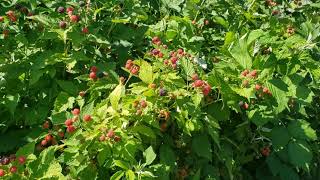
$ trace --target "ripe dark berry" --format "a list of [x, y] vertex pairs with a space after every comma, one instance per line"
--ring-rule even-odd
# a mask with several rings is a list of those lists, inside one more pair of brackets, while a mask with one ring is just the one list
[[1, 177], [5, 176], [6, 172], [2, 169], [0, 169], [0, 177]]
[[72, 119], [67, 119], [65, 122], [66, 127], [67, 126], [71, 126], [73, 123]]
[[10, 162], [10, 158], [6, 157], [5, 157], [3, 158], [2, 159], [2, 165], [8, 165]]
[[84, 7], [85, 6], [85, 2], [83, 1], [79, 1], [79, 5], [80, 7]]
[[16, 173], [17, 171], [17, 167], [15, 166], [11, 166], [13, 167], [10, 167], [9, 171], [12, 173]]
[[68, 24], [64, 21], [60, 21], [59, 26], [61, 29], [65, 29], [67, 25]]
[[92, 120], [91, 115], [84, 115], [83, 120], [87, 122], [91, 121]]
[[72, 110], [72, 114], [75, 115], [75, 116], [80, 114], [80, 109], [76, 108]]
[[64, 13], [65, 12], [65, 8], [61, 6], [59, 8], [58, 6], [57, 12], [60, 13]]
[[165, 89], [161, 88], [159, 90], [159, 95], [161, 96], [165, 96], [167, 93]]
[[104, 72], [98, 72], [97, 77], [99, 78], [103, 78], [105, 76]]
[[261, 151], [261, 153], [262, 155], [267, 157], [268, 155], [269, 157], [270, 152], [270, 148], [268, 147], [264, 147]]
[[157, 49], [153, 49], [151, 52], [154, 56], [158, 55], [160, 52], [161, 51]]
[[119, 136], [115, 136], [114, 139], [115, 142], [117, 142], [121, 141], [121, 137]]
[[72, 125], [71, 125], [67, 127], [67, 132], [70, 133], [74, 132], [76, 128]]
[[89, 78], [93, 80], [97, 78], [97, 76], [95, 72], [91, 72], [89, 75]]
[[24, 164], [26, 162], [26, 158], [24, 156], [20, 156], [18, 159], [18, 161], [20, 164]]
[[107, 134], [107, 137], [110, 138], [114, 137], [115, 134], [113, 130], [111, 129], [110, 129]]

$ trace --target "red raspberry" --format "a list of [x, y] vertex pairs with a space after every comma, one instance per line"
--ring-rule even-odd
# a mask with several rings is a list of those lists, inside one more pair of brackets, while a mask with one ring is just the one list
[[161, 52], [159, 52], [158, 56], [159, 58], [163, 58], [164, 54]]
[[75, 115], [75, 116], [80, 114], [80, 109], [76, 108], [72, 110], [72, 114]]
[[71, 15], [70, 18], [71, 22], [74, 22], [75, 23], [79, 21], [80, 19], [81, 18], [77, 15]]
[[105, 141], [106, 138], [105, 135], [101, 135], [99, 138], [100, 141]]
[[42, 128], [43, 126], [43, 129], [48, 129], [50, 125], [49, 121], [47, 121], [43, 124]]
[[24, 156], [20, 156], [18, 159], [18, 161], [20, 164], [24, 164], [26, 162], [26, 158]]
[[72, 119], [67, 119], [65, 122], [66, 127], [67, 126], [71, 126], [73, 123]]
[[264, 147], [261, 151], [261, 153], [262, 155], [267, 157], [268, 156], [270, 155], [270, 148], [268, 147]]
[[169, 64], [169, 60], [165, 59], [167, 60], [164, 60], [164, 65], [168, 65]]
[[64, 136], [64, 132], [60, 131], [59, 133], [58, 131], [58, 136], [61, 138], [65, 137]]
[[92, 120], [91, 115], [84, 115], [83, 120], [84, 118], [84, 121], [88, 122]]
[[84, 97], [86, 93], [85, 91], [81, 91], [80, 93], [79, 91], [79, 95], [82, 97]]
[[177, 53], [181, 55], [184, 53], [184, 50], [180, 48], [180, 49], [177, 50]]
[[247, 76], [249, 74], [249, 70], [245, 69], [247, 70], [245, 70], [242, 72], [241, 73], [242, 76]]
[[14, 12], [11, 10], [10, 10], [6, 12], [6, 15], [9, 16], [14, 16]]
[[66, 11], [68, 14], [73, 12], [74, 10], [74, 8], [72, 7], [68, 7], [66, 10]]
[[125, 68], [129, 70], [132, 68], [133, 64], [131, 63], [126, 63]]
[[131, 73], [136, 75], [137, 74], [138, 74], [140, 68], [137, 66], [133, 66], [131, 69], [130, 73], [131, 71]]
[[98, 68], [96, 66], [92, 66], [90, 69], [91, 72], [97, 72], [98, 70]]
[[263, 93], [266, 93], [266, 95], [269, 91], [270, 90], [266, 87], [263, 88]]
[[204, 86], [202, 90], [203, 93], [206, 97], [211, 91], [211, 86], [207, 84], [207, 85]]
[[249, 75], [250, 75], [250, 77], [256, 78], [257, 76], [257, 70], [252, 70], [254, 71], [251, 71]]
[[175, 63], [179, 60], [178, 59], [177, 57], [171, 57], [171, 63], [173, 64], [177, 64]]
[[156, 43], [160, 41], [160, 38], [156, 36], [152, 38], [152, 43], [156, 44]]
[[201, 80], [197, 80], [193, 83], [194, 87], [199, 87], [203, 86], [204, 82]]
[[83, 27], [82, 29], [82, 33], [87, 34], [89, 33], [89, 29], [87, 27]]
[[[17, 167], [15, 166], [11, 166], [9, 170], [11, 173], [16, 173], [17, 171]], [[1, 176], [1, 175], [0, 174], [0, 176]]]
[[255, 88], [258, 92], [261, 88], [261, 85], [257, 84], [256, 83]]
[[74, 132], [76, 128], [72, 125], [71, 125], [67, 127], [67, 132], [70, 133]]
[[147, 106], [147, 102], [145, 100], [141, 100], [140, 103], [140, 104], [142, 108], [146, 108]]
[[247, 110], [248, 108], [249, 110], [249, 104], [245, 103], [244, 102], [243, 109]]
[[46, 146], [48, 142], [44, 139], [44, 140], [41, 141], [41, 146]]
[[48, 143], [49, 142], [53, 139], [52, 135], [48, 134], [49, 135], [46, 135], [45, 139]]
[[1, 177], [5, 176], [6, 172], [2, 169], [0, 169], [0, 177]]
[[107, 134], [107, 137], [110, 138], [114, 137], [115, 134], [113, 130], [111, 129], [110, 129]]
[[93, 80], [94, 80], [98, 77], [97, 76], [95, 72], [91, 72], [89, 75], [89, 78]]

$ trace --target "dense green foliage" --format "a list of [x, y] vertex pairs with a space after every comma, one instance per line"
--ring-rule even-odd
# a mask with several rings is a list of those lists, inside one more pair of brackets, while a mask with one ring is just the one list
[[0, 179], [131, 179], [212, 179], [216, 180], [233, 179], [289, 180], [308, 179], [320, 179], [320, 145], [318, 140], [320, 113], [320, 4], [313, 0], [276, 1], [248, 0], [102, 0], [74, 1], [50, 0], [1, 0], [0, 5], [0, 115]]

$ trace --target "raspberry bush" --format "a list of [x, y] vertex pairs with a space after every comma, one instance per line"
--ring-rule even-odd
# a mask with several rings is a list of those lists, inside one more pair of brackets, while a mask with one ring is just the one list
[[319, 142], [318, 138], [320, 103], [320, 55], [319, 51], [320, 33], [320, 5], [316, 0], [302, 1], [267, 1], [169, 0], [150, 1], [138, 0], [105, 1], [101, 0], [71, 1], [53, 0], [29, 1], [19, 0], [15, 1], [3, 0], [0, 4], [0, 96], [0, 141], [0, 179], [165, 179], [262, 179], [296, 180], [301, 179], [319, 179]]

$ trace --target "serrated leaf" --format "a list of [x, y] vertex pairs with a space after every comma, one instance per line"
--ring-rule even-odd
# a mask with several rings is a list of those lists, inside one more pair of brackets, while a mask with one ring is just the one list
[[187, 77], [191, 79], [191, 77], [195, 72], [192, 62], [191, 62], [188, 60], [184, 58], [180, 60], [181, 64], [181, 65], [183, 69], [183, 71], [186, 75]]
[[276, 127], [272, 129], [271, 133], [272, 145], [276, 148], [278, 148], [285, 147], [288, 143], [290, 139], [290, 136], [288, 132], [287, 128], [283, 127]]
[[198, 156], [206, 158], [209, 160], [211, 160], [212, 156], [211, 151], [211, 145], [209, 140], [207, 136], [203, 134], [202, 135], [198, 135], [193, 138], [192, 143], [192, 148]]
[[270, 156], [266, 159], [266, 163], [267, 162], [269, 168], [274, 176], [278, 175], [280, 172], [283, 165], [282, 164], [282, 163], [276, 156], [272, 155]]
[[307, 164], [311, 162], [313, 156], [308, 144], [304, 141], [296, 141], [294, 142], [290, 142], [288, 145], [288, 149], [289, 159], [292, 164], [296, 166], [302, 167]]
[[150, 64], [144, 61], [140, 61], [141, 63], [139, 73], [139, 78], [144, 82], [147, 84], [151, 84], [152, 83], [154, 79], [153, 68]]
[[63, 92], [61, 92], [56, 99], [54, 105], [54, 112], [57, 113], [64, 111], [65, 111], [70, 108], [70, 109], [73, 108], [73, 105], [75, 101], [75, 98], [74, 97], [70, 97], [67, 93]]
[[131, 170], [127, 170], [126, 173], [126, 178], [129, 180], [135, 180], [136, 178], [136, 177], [133, 171]]
[[121, 160], [113, 160], [114, 165], [119, 167], [125, 170], [128, 170], [130, 166], [128, 163]]
[[169, 145], [165, 144], [161, 145], [159, 152], [160, 150], [160, 162], [169, 166], [170, 166], [172, 169], [175, 164], [175, 154], [173, 150], [171, 149]]
[[117, 171], [116, 173], [111, 176], [110, 180], [119, 180], [124, 176], [125, 172], [123, 171]]
[[125, 91], [125, 87], [121, 84], [119, 84], [113, 91], [109, 96], [110, 102], [114, 110], [117, 110], [118, 109], [118, 105], [121, 98], [122, 93]]
[[153, 131], [150, 127], [143, 125], [139, 125], [134, 127], [133, 126], [132, 131], [137, 133], [142, 134], [153, 139], [156, 138], [156, 137]]
[[307, 121], [301, 120], [297, 120], [293, 122], [292, 122], [288, 125], [288, 129], [291, 135], [295, 137], [296, 138], [308, 140], [317, 140], [317, 135], [315, 130], [311, 128], [309, 123]]
[[152, 146], [151, 146], [145, 150], [143, 154], [146, 160], [146, 165], [149, 165], [155, 160], [156, 156], [156, 155], [153, 150]]

